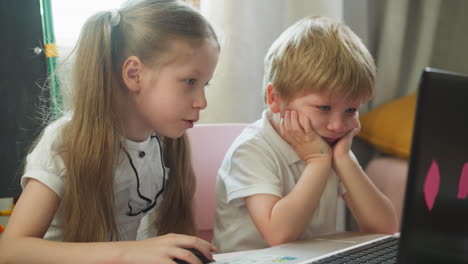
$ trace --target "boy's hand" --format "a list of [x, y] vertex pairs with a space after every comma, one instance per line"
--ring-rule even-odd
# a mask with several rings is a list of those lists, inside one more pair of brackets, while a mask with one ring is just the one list
[[334, 162], [337, 158], [344, 156], [342, 155], [348, 155], [352, 144], [352, 141], [355, 135], [360, 131], [361, 127], [360, 123], [359, 121], [357, 127], [348, 132], [347, 134], [340, 139], [336, 143], [333, 147], [333, 158]]
[[299, 116], [297, 112], [293, 110], [287, 110], [285, 113], [280, 125], [281, 133], [282, 137], [292, 146], [300, 158], [307, 163], [318, 157], [325, 157], [331, 155], [331, 149], [327, 143], [312, 129], [309, 118], [303, 116]]

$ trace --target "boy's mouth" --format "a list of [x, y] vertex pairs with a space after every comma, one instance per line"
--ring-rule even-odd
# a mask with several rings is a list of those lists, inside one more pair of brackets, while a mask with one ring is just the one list
[[332, 146], [340, 139], [338, 138], [332, 138], [326, 137], [322, 137], [324, 140], [325, 141], [330, 145]]

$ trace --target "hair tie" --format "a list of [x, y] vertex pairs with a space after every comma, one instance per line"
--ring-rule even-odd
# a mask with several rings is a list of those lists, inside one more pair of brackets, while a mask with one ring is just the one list
[[111, 27], [114, 27], [118, 25], [120, 21], [120, 13], [118, 9], [114, 9], [110, 11], [111, 16], [110, 17], [109, 23]]

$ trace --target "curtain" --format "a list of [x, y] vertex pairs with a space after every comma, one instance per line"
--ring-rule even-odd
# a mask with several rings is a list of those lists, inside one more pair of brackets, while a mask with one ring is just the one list
[[333, 17], [342, 21], [343, 5], [342, 0], [296, 0], [292, 1], [282, 0], [200, 0], [200, 10], [212, 23], [219, 36], [221, 44], [221, 51], [219, 63], [210, 86], [206, 90], [208, 108], [201, 112], [200, 123], [239, 122], [252, 122], [260, 118], [262, 111], [265, 107], [262, 91], [263, 67], [263, 60], [270, 45], [285, 29], [301, 18], [312, 15], [321, 15]]
[[388, 0], [380, 1], [383, 8], [383, 19], [379, 35], [376, 54], [378, 72], [376, 86], [376, 92], [370, 108], [374, 108], [382, 104], [405, 95], [417, 92], [420, 75], [424, 67], [433, 67], [456, 72], [468, 73], [468, 35], [466, 30], [468, 26], [468, 17], [464, 14], [468, 8], [468, 2], [463, 0], [442, 1], [438, 0]]
[[208, 108], [202, 112], [201, 123], [236, 122], [252, 122], [259, 118], [261, 112], [265, 107], [262, 93], [263, 59], [271, 43], [289, 26], [301, 18], [311, 15], [321, 15], [333, 17], [344, 21], [363, 41], [375, 58], [378, 70], [375, 95], [368, 105], [361, 108], [361, 113], [397, 98], [417, 91], [420, 74], [423, 68], [429, 66], [457, 72], [468, 73], [468, 35], [465, 30], [468, 26], [468, 17], [463, 14], [468, 8], [468, 1], [460, 0], [443, 1], [439, 0], [356, 0], [351, 1], [335, 0], [297, 0], [293, 1], [281, 0], [201, 0], [200, 5], [201, 12], [211, 21], [219, 35], [222, 47], [220, 60], [211, 85], [207, 90]]

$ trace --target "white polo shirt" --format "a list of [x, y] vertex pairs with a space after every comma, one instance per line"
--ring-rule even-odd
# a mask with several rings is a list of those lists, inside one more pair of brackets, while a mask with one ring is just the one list
[[[280, 116], [274, 115], [268, 110], [264, 110], [262, 118], [246, 128], [234, 142], [227, 152], [218, 173], [216, 182], [217, 200], [213, 242], [220, 252], [230, 252], [270, 247], [263, 238], [250, 217], [245, 204], [245, 197], [257, 194], [270, 194], [280, 197], [284, 197], [293, 189], [306, 166], [305, 162], [301, 160], [294, 150], [275, 130], [269, 120]], [[334, 172], [329, 176], [318, 206], [307, 228], [300, 239], [336, 232], [337, 201], [345, 190]]]
[[[119, 156], [118, 166], [115, 171], [114, 186], [115, 212], [121, 240], [137, 240], [137, 233], [141, 220], [149, 211], [153, 211], [161, 202], [168, 175], [169, 169], [163, 166], [161, 146], [158, 138], [154, 135], [142, 142], [134, 142], [127, 140], [123, 140], [124, 147]], [[63, 160], [59, 153], [62, 143], [61, 132], [64, 125], [70, 121], [71, 116], [67, 115], [54, 122], [45, 129], [41, 138], [34, 150], [28, 155], [24, 174], [21, 180], [23, 190], [31, 178], [38, 180], [50, 188], [61, 198], [65, 189], [66, 174]], [[48, 240], [63, 241], [63, 223], [60, 216], [56, 214], [44, 238]], [[138, 234], [139, 239], [155, 236], [156, 231], [146, 222]]]

